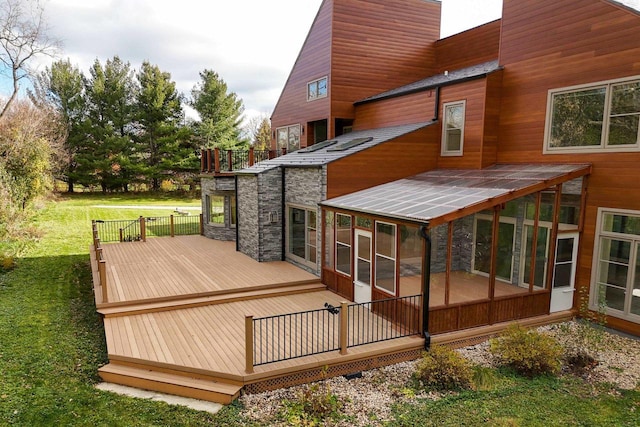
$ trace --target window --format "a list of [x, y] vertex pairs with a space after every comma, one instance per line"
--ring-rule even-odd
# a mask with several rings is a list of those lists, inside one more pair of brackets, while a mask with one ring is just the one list
[[297, 258], [315, 268], [317, 260], [317, 214], [315, 210], [293, 207], [289, 207], [289, 213], [287, 249], [288, 254]]
[[292, 152], [298, 150], [300, 147], [300, 124], [293, 125], [277, 128], [276, 132], [277, 138], [277, 145], [280, 149], [284, 148], [288, 152]]
[[598, 213], [598, 232], [594, 254], [594, 265], [592, 270], [596, 273], [592, 276], [591, 308], [595, 310], [602, 306], [606, 307], [608, 313], [640, 323], [640, 212], [609, 210], [600, 209]]
[[465, 115], [465, 101], [458, 101], [460, 102], [446, 103], [443, 105], [444, 117], [441, 155], [446, 156], [459, 156], [463, 154], [464, 129]]
[[399, 232], [399, 296], [410, 296], [420, 294], [422, 290], [422, 284], [421, 280], [422, 270], [422, 257], [424, 240], [420, 237], [418, 226], [399, 225]]
[[307, 101], [310, 101], [327, 97], [327, 77], [324, 77], [317, 80], [308, 83]]
[[552, 91], [549, 94], [545, 152], [589, 151], [593, 150], [624, 151], [638, 150], [640, 126], [640, 80], [633, 81], [614, 81], [583, 87]]
[[351, 275], [351, 221], [351, 216], [340, 214], [336, 214], [336, 261], [335, 270], [347, 275]]
[[335, 237], [335, 217], [334, 212], [330, 211], [325, 211], [325, 235], [324, 239], [325, 257], [325, 267], [334, 268], [334, 259]]
[[[511, 282], [513, 267], [513, 257], [515, 237], [515, 219], [501, 216], [499, 221], [496, 264], [496, 278], [500, 279], [504, 281]], [[493, 221], [492, 216], [480, 215], [476, 215], [475, 219], [474, 234], [474, 246], [473, 269], [475, 272], [489, 275], [491, 263], [492, 233]]]
[[396, 225], [382, 222], [376, 222], [375, 253], [375, 287], [380, 289], [395, 296], [396, 292]]
[[225, 224], [224, 207], [225, 198], [221, 195], [206, 195], [208, 210], [208, 220], [210, 224], [223, 226]]

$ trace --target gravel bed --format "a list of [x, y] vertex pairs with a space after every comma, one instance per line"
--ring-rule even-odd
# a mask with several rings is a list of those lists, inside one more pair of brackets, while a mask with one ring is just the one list
[[[343, 377], [337, 377], [325, 380], [322, 385], [338, 396], [340, 400], [346, 402], [341, 412], [350, 419], [342, 422], [336, 426], [369, 425], [376, 426], [389, 419], [392, 405], [396, 403], [413, 401], [426, 398], [436, 400], [442, 398], [443, 394], [435, 391], [417, 394], [407, 386], [418, 361], [411, 361], [363, 372], [362, 377], [348, 380]], [[585, 374], [585, 379], [594, 382], [606, 382], [622, 389], [633, 389], [640, 386], [640, 341], [608, 332], [604, 332], [597, 353], [598, 365]], [[303, 385], [264, 393], [243, 395], [240, 400], [244, 406], [243, 415], [257, 421], [273, 420], [282, 407], [283, 400], [296, 400], [311, 385]], [[457, 350], [474, 364], [493, 367], [495, 363], [489, 351], [489, 343], [485, 342]], [[563, 346], [570, 346], [575, 343], [574, 337], [576, 325], [573, 321], [557, 325], [549, 325], [538, 328], [539, 331], [555, 336]], [[288, 423], [271, 421], [271, 426], [284, 426]]]

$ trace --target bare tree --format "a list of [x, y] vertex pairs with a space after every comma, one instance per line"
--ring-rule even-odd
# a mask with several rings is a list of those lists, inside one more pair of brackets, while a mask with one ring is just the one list
[[12, 93], [0, 111], [0, 120], [5, 115], [11, 104], [17, 97], [20, 87], [20, 81], [32, 77], [32, 71], [29, 65], [32, 60], [38, 56], [55, 54], [60, 43], [48, 35], [48, 27], [44, 15], [44, 8], [39, 0], [1, 0], [0, 5], [0, 65], [3, 69], [0, 72], [8, 75], [12, 82]]

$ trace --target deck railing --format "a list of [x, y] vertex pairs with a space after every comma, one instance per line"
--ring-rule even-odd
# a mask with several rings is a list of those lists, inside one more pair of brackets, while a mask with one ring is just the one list
[[186, 215], [151, 217], [142, 217], [132, 220], [95, 220], [99, 235], [102, 242], [121, 242], [146, 241], [146, 237], [157, 237], [183, 235], [191, 235], [202, 234], [202, 214], [198, 215]]
[[347, 348], [419, 334], [421, 329], [420, 319], [421, 295], [393, 298], [358, 304], [350, 304], [344, 301], [338, 308], [325, 303], [325, 308], [321, 309], [257, 318], [245, 316], [246, 363], [246, 372], [254, 372], [252, 367], [312, 355], [339, 350], [341, 354], [347, 354]]
[[256, 150], [252, 147], [247, 150], [222, 150], [218, 148], [210, 149], [201, 148], [201, 173], [207, 173], [224, 174], [243, 169], [254, 165], [262, 161], [270, 159], [287, 153], [284, 149], [280, 150]]

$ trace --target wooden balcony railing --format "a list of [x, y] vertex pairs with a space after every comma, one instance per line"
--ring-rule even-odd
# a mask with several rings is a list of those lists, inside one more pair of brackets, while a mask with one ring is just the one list
[[274, 158], [286, 154], [285, 149], [277, 150], [256, 150], [252, 147], [247, 150], [222, 150], [218, 148], [201, 150], [201, 173], [207, 173], [224, 174], [243, 169], [254, 165], [262, 161]]

